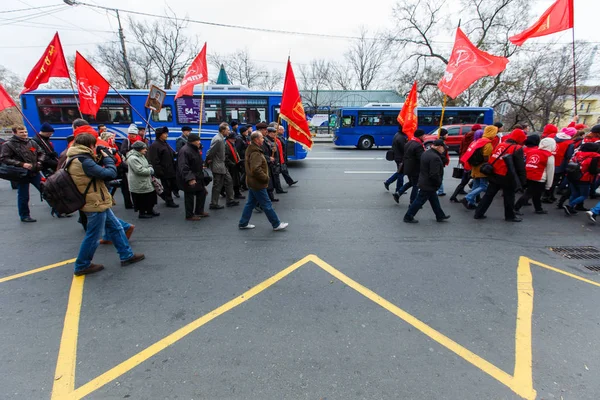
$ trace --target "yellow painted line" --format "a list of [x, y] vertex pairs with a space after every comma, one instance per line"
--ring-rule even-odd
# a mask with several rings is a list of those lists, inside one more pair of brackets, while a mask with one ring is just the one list
[[309, 255], [259, 284], [244, 293], [205, 315], [190, 323], [155, 343], [123, 362], [77, 389], [72, 393], [70, 398], [75, 399], [80, 399], [97, 390], [155, 355], [219, 316], [241, 304], [265, 290], [308, 262], [312, 260], [315, 256]]
[[522, 385], [520, 381], [494, 365], [454, 341], [413, 316], [342, 273], [324, 261], [315, 256], [311, 261], [336, 278], [345, 284], [414, 327], [441, 345], [445, 347], [473, 365], [508, 387], [522, 397], [528, 400], [532, 400], [536, 398], [536, 393], [530, 385]]
[[69, 398], [74, 389], [75, 381], [75, 373], [79, 323], [85, 278], [84, 276], [78, 277], [74, 276], [72, 282], [64, 323], [55, 373], [51, 399], [54, 400], [61, 400]]
[[69, 264], [74, 263], [76, 259], [75, 258], [67, 260], [61, 262], [49, 265], [39, 268], [9, 276], [0, 279], [0, 283], [1, 283], [16, 279], [26, 276], [41, 272]]
[[533, 389], [532, 360], [532, 319], [534, 300], [533, 278], [532, 277], [530, 261], [527, 257], [520, 257], [517, 270], [517, 316], [515, 334], [515, 355], [514, 384], [525, 392], [531, 392], [535, 398], [536, 391]]
[[540, 267], [559, 273], [580, 281], [599, 287], [600, 287], [600, 283], [584, 278], [579, 276], [560, 269], [544, 264], [534, 260], [529, 259], [529, 262]]

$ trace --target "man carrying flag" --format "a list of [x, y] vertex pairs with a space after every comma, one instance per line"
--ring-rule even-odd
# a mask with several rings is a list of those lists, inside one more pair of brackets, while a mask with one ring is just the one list
[[313, 143], [301, 98], [290, 60], [288, 60], [280, 110], [280, 118], [285, 120], [288, 124], [289, 140], [297, 142], [309, 150], [312, 148]]

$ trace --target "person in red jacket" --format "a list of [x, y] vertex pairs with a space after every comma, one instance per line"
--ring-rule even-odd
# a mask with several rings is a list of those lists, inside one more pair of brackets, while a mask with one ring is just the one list
[[[458, 203], [459, 201], [457, 195], [464, 195], [468, 194], [463, 190], [467, 185], [471, 179], [471, 171], [465, 169], [460, 183], [458, 185], [450, 198], [450, 201]], [[460, 145], [459, 154], [459, 159], [462, 157], [469, 147], [469, 145], [473, 142], [476, 130], [477, 131], [483, 128], [480, 124], [476, 124], [472, 126], [471, 131], [466, 134], [462, 140]]]
[[[516, 216], [514, 208], [515, 202], [515, 192], [518, 183], [525, 186], [526, 180], [526, 174], [523, 149], [523, 144], [528, 137], [522, 129], [515, 129], [504, 141], [496, 146], [487, 162], [493, 166], [493, 175], [489, 176], [489, 185], [484, 196], [475, 211], [474, 219], [482, 219], [486, 218], [485, 214], [492, 202], [496, 194], [501, 190], [503, 191], [504, 208], [505, 220], [511, 222], [520, 222], [523, 220]], [[503, 157], [511, 154], [514, 167], [514, 171], [510, 171], [508, 166]], [[515, 181], [519, 178], [519, 182]]]
[[577, 164], [575, 169], [567, 173], [567, 177], [571, 193], [568, 204], [563, 207], [566, 214], [570, 215], [578, 213], [575, 207], [581, 204], [580, 210], [587, 211], [584, 206], [584, 202], [589, 195], [590, 187], [599, 171], [600, 155], [600, 146], [595, 143], [584, 143], [571, 160], [571, 165]]
[[554, 139], [548, 137], [541, 140], [538, 147], [524, 148], [525, 157], [527, 182], [527, 187], [526, 191], [517, 201], [515, 205], [515, 213], [520, 214], [519, 210], [531, 199], [532, 199], [536, 214], [548, 214], [542, 207], [541, 197], [545, 189], [548, 190], [552, 185], [554, 177], [554, 158], [553, 154], [556, 149], [556, 143]]
[[553, 140], [558, 132], [558, 127], [555, 125], [551, 124], [547, 124], [543, 129], [542, 138], [553, 138]]

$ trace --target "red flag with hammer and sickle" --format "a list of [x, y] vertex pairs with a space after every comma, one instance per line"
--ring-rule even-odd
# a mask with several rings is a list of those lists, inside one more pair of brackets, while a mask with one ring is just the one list
[[280, 116], [288, 123], [289, 139], [298, 143], [310, 150], [312, 148], [313, 142], [308, 123], [302, 103], [302, 101], [290, 60], [288, 61], [280, 109]]

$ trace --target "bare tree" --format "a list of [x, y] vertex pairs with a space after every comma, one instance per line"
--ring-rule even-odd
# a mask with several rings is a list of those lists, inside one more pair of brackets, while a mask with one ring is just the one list
[[337, 89], [342, 90], [354, 90], [356, 86], [350, 64], [344, 62], [340, 63], [331, 62], [331, 85]]
[[[184, 32], [188, 25], [187, 20], [178, 19], [173, 15], [170, 19], [155, 21], [151, 24], [145, 22], [138, 22], [129, 17], [129, 24], [133, 35], [150, 62], [150, 66], [156, 68], [157, 74], [162, 81], [162, 86], [166, 89], [171, 89], [174, 84], [178, 84], [183, 77], [187, 68], [199, 52], [198, 38], [186, 36]], [[168, 10], [167, 15], [172, 14]]]
[[[399, 75], [404, 75], [406, 80], [407, 71], [413, 74], [413, 79], [420, 78], [424, 71], [436, 71], [445, 69], [450, 53], [449, 43], [441, 43], [435, 39], [443, 34], [451, 34], [455, 28], [449, 28], [448, 15], [459, 13], [463, 18], [462, 28], [477, 47], [497, 55], [508, 57], [513, 56], [519, 49], [508, 42], [508, 37], [523, 28], [526, 23], [530, 3], [526, 0], [462, 0], [462, 10], [451, 9], [451, 5], [443, 0], [409, 0], [397, 3], [393, 11], [393, 14], [397, 28], [390, 36], [397, 48], [396, 54], [411, 54], [399, 63]], [[506, 82], [504, 78], [505, 73], [501, 73], [497, 77], [484, 78], [475, 83], [469, 92], [457, 99], [457, 104], [482, 106], [496, 100], [494, 96]], [[426, 90], [434, 90], [441, 75], [427, 75], [428, 81], [419, 80]]]
[[[8, 93], [13, 99], [18, 106], [18, 100], [19, 94], [23, 87], [24, 80], [20, 77], [5, 67], [0, 64], [0, 81]], [[0, 127], [9, 127], [15, 124], [22, 124], [23, 122], [22, 118], [19, 112], [13, 108], [9, 108], [0, 112]]]
[[[96, 64], [101, 65], [106, 74], [106, 78], [117, 88], [127, 88], [127, 71], [123, 60], [121, 48], [119, 42], [109, 42], [97, 46], [96, 51], [91, 60]], [[148, 88], [151, 83], [157, 81], [157, 70], [153, 63], [148, 53], [141, 48], [136, 46], [130, 46], [128, 49], [128, 60], [131, 71], [132, 85], [134, 89]]]
[[299, 71], [299, 87], [303, 92], [303, 102], [312, 108], [318, 108], [324, 106], [331, 106], [331, 104], [323, 103], [319, 95], [323, 90], [332, 89], [332, 63], [323, 59], [314, 59], [307, 65], [301, 65]]
[[389, 56], [390, 41], [382, 35], [376, 34], [374, 39], [368, 37], [368, 29], [361, 27], [359, 39], [356, 39], [345, 54], [345, 58], [350, 66], [360, 90], [367, 90], [372, 87], [379, 77]]
[[256, 89], [273, 90], [281, 86], [283, 80], [283, 76], [281, 72], [274, 71], [269, 71], [252, 60], [248, 49], [241, 49], [229, 54], [212, 53], [208, 55], [208, 61], [217, 71], [223, 65], [232, 84], [236, 84], [243, 85], [251, 89]]

